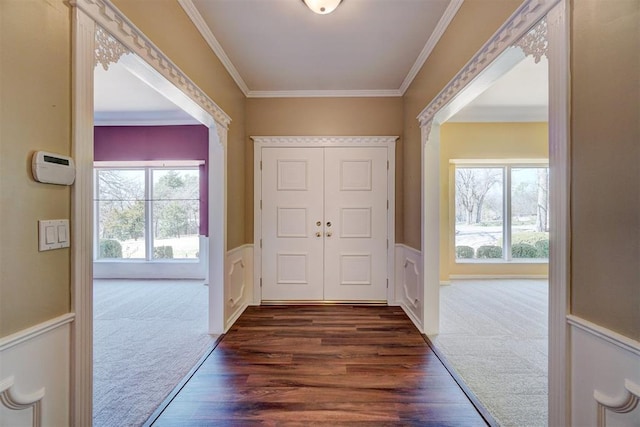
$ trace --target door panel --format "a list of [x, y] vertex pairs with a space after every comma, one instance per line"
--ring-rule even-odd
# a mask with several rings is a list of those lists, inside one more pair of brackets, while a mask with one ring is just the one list
[[262, 299], [267, 301], [272, 300], [323, 300], [323, 239], [322, 235], [323, 211], [323, 148], [263, 148], [262, 154]]
[[387, 291], [387, 149], [382, 147], [365, 147], [361, 148], [325, 148], [325, 274], [324, 299], [340, 301], [386, 301]]
[[326, 300], [333, 301], [386, 301], [387, 291], [387, 149], [383, 147], [365, 147], [353, 148], [262, 148], [262, 297], [264, 301]]

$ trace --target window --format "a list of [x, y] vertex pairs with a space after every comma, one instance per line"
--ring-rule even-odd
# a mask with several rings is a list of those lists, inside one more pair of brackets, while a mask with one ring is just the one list
[[474, 261], [520, 261], [548, 259], [549, 249], [549, 225], [548, 221], [549, 195], [549, 169], [547, 165], [520, 164], [515, 165], [455, 164], [455, 256], [457, 262]]
[[99, 167], [95, 169], [96, 202], [95, 209], [96, 215], [95, 240], [97, 244], [96, 259], [144, 260], [198, 259], [200, 250], [199, 230], [200, 226], [200, 185], [199, 170], [197, 166], [167, 167], [132, 166], [130, 167]]

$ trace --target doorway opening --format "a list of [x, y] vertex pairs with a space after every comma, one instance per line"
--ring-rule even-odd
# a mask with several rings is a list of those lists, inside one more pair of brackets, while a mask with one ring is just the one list
[[[510, 68], [506, 67], [506, 52], [483, 72], [500, 76], [440, 127], [441, 186], [440, 275], [440, 328], [438, 334], [430, 335], [432, 343], [499, 424], [504, 426], [547, 425], [548, 327], [549, 192], [548, 141], [548, 66], [546, 56], [522, 58]], [[531, 31], [540, 31], [544, 22]]]
[[[224, 259], [226, 243], [225, 221], [226, 203], [225, 188], [226, 147], [227, 128], [231, 119], [154, 45], [111, 5], [107, 4], [107, 14], [98, 4], [82, 3], [73, 8], [74, 103], [73, 114], [74, 122], [73, 155], [77, 164], [76, 181], [73, 189], [72, 206], [74, 244], [72, 258], [72, 309], [77, 314], [72, 330], [72, 424], [91, 425], [93, 417], [93, 342], [94, 297], [93, 276], [94, 257], [100, 253], [99, 239], [94, 234], [96, 217], [94, 211], [97, 196], [94, 166], [94, 70], [102, 58], [109, 63], [125, 61], [129, 72], [146, 84], [147, 90], [172, 103], [172, 111], [179, 110], [182, 115], [178, 120], [187, 119], [204, 127], [208, 167], [211, 172], [204, 178], [208, 186], [204, 194], [208, 197], [208, 205], [213, 207], [200, 217], [208, 226], [206, 243], [199, 238], [200, 251], [196, 257], [200, 261], [168, 259], [168, 245], [162, 245], [162, 250], [155, 251], [160, 235], [143, 245], [150, 256], [142, 262], [132, 263], [140, 276], [129, 275], [135, 279], [146, 276], [141, 272], [154, 260], [156, 266], [163, 264], [171, 271], [187, 261], [205, 263], [204, 273], [199, 276], [201, 290], [207, 282], [204, 322], [205, 334], [221, 334], [224, 327]], [[145, 208], [144, 218], [153, 223], [153, 208]], [[100, 44], [99, 37], [107, 37], [106, 45]], [[162, 277], [172, 277], [166, 271], [158, 274]], [[148, 297], [143, 299], [153, 305], [154, 299]], [[153, 169], [158, 164], [146, 164]], [[153, 180], [153, 171], [147, 175]], [[185, 273], [175, 273], [181, 278]], [[173, 199], [164, 202], [173, 203]]]
[[[548, 339], [544, 340], [548, 346], [547, 396], [549, 425], [567, 424], [567, 392], [565, 372], [567, 363], [566, 326], [568, 283], [567, 253], [569, 245], [568, 184], [569, 180], [568, 119], [568, 45], [565, 1], [550, 1], [541, 9], [533, 13], [526, 1], [418, 117], [421, 123], [423, 147], [423, 227], [422, 246], [424, 281], [424, 309], [421, 314], [425, 333], [432, 337], [441, 331], [440, 274], [440, 253], [441, 220], [447, 223], [446, 229], [450, 248], [447, 256], [452, 258], [457, 268], [467, 268], [455, 278], [475, 279], [482, 276], [479, 272], [471, 273], [471, 269], [492, 268], [475, 264], [489, 263], [488, 258], [510, 266], [515, 258], [518, 264], [536, 264], [532, 257], [539, 257], [536, 242], [514, 242], [513, 238], [518, 232], [513, 223], [512, 205], [508, 199], [512, 196], [512, 184], [518, 179], [508, 172], [523, 167], [534, 169], [537, 165], [528, 164], [520, 158], [512, 158], [512, 164], [496, 166], [503, 167], [502, 180], [514, 180], [498, 186], [504, 194], [497, 198], [502, 200], [502, 209], [497, 209], [502, 217], [497, 227], [502, 239], [484, 248], [461, 247], [456, 255], [455, 234], [448, 235], [449, 230], [455, 230], [455, 213], [441, 218], [440, 213], [441, 179], [440, 150], [447, 128], [456, 124], [446, 122], [505, 73], [482, 73], [498, 64], [519, 63], [525, 55], [534, 54], [542, 41], [549, 63], [549, 120], [548, 124], [549, 176], [549, 236]], [[532, 37], [531, 31], [535, 31], [544, 17], [545, 37]], [[446, 166], [450, 174], [448, 181], [455, 187], [456, 161], [453, 167]], [[454, 197], [450, 200], [451, 212], [455, 212], [455, 193], [448, 191]], [[489, 158], [483, 168], [496, 165], [496, 159]], [[526, 41], [524, 49], [516, 50], [518, 40]], [[508, 278], [516, 273], [503, 272], [502, 278]], [[531, 261], [519, 258], [530, 252]], [[462, 163], [461, 168], [478, 165]]]
[[209, 352], [217, 336], [209, 334], [208, 241], [209, 130], [145, 80], [141, 68], [143, 61], [136, 55], [128, 51], [102, 29], [98, 29], [96, 43], [120, 47], [118, 55], [98, 59], [94, 73], [94, 211], [93, 243], [93, 426], [142, 425], [204, 355]]

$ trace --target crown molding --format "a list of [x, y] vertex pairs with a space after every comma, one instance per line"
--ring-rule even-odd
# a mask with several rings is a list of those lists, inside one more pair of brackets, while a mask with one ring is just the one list
[[250, 136], [256, 145], [271, 146], [367, 146], [382, 145], [387, 146], [396, 142], [400, 138], [397, 136]]
[[191, 0], [177, 0], [185, 12], [241, 90], [247, 98], [310, 98], [333, 97], [402, 97], [442, 36], [464, 1], [465, 0], [451, 0], [433, 32], [401, 85], [399, 89], [361, 90], [298, 90], [270, 91], [250, 90], [240, 74], [229, 58], [224, 50], [211, 31], [206, 22]]
[[445, 11], [418, 57], [400, 87], [399, 92], [403, 95], [411, 84], [444, 33], [462, 5], [465, 0], [451, 0]]
[[290, 91], [250, 91], [247, 95], [248, 98], [310, 98], [333, 97], [401, 97], [403, 94], [398, 90], [292, 90]]
[[231, 61], [222, 47], [215, 37], [204, 19], [191, 0], [178, 0], [178, 2], [182, 7], [187, 15], [191, 20], [215, 54], [217, 56], [245, 96], [249, 96], [250, 90], [238, 71]]

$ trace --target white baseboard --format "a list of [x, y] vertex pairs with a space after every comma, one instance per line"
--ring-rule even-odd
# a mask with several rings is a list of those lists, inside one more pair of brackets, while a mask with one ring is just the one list
[[69, 426], [70, 342], [70, 324], [75, 316], [69, 313], [0, 339], [0, 424], [4, 426], [28, 425], [37, 427], [42, 426]]
[[225, 331], [227, 331], [244, 311], [253, 299], [253, 244], [245, 244], [227, 252], [225, 262]]
[[640, 409], [638, 405], [640, 390], [640, 342], [636, 341], [576, 316], [571, 315], [566, 318], [571, 330], [571, 392], [572, 424], [578, 426], [640, 426]]

